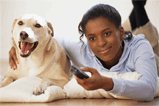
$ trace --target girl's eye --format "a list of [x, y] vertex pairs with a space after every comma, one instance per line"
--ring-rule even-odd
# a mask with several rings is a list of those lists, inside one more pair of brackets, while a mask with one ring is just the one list
[[110, 35], [110, 32], [106, 32], [105, 35], [106, 36]]
[[95, 37], [91, 37], [91, 38], [88, 39], [91, 40], [93, 40], [91, 41], [95, 40]]
[[35, 27], [40, 28], [42, 26], [40, 24], [36, 24]]
[[23, 22], [21, 21], [18, 22], [19, 25], [23, 25]]

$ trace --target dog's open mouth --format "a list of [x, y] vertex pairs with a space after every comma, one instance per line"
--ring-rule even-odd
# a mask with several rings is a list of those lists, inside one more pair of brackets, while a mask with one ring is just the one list
[[19, 43], [19, 47], [21, 50], [20, 55], [23, 57], [27, 57], [32, 53], [30, 52], [34, 51], [38, 44], [38, 42], [30, 43], [24, 41], [20, 41]]

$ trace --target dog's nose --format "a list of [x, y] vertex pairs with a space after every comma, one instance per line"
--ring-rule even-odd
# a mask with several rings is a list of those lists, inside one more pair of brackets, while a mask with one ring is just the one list
[[20, 36], [24, 41], [27, 37], [28, 39], [28, 34], [24, 31], [23, 31], [20, 33]]

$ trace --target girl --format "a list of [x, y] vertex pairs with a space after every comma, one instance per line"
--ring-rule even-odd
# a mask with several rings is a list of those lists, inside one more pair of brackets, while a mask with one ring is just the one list
[[[156, 89], [157, 79], [157, 71], [156, 64], [153, 51], [151, 46], [149, 42], [145, 38], [144, 40], [144, 35], [140, 35], [136, 36], [133, 35], [129, 32], [125, 32], [121, 24], [121, 17], [118, 11], [113, 7], [109, 5], [103, 4], [99, 4], [94, 6], [85, 13], [79, 25], [78, 29], [81, 34], [80, 39], [81, 41], [79, 42], [64, 38], [59, 37], [55, 37], [63, 46], [66, 52], [68, 57], [74, 62], [77, 67], [85, 67], [80, 70], [91, 72], [92, 76], [87, 79], [80, 79], [76, 77], [77, 82], [87, 90], [104, 89], [108, 92], [113, 93], [117, 95], [122, 95], [136, 100], [145, 101], [149, 101], [153, 100]], [[99, 71], [116, 72], [120, 73], [133, 72], [135, 71], [142, 75], [139, 80], [135, 81], [131, 80], [132, 81], [125, 80], [118, 78], [110, 78], [102, 76], [97, 72]], [[14, 61], [18, 61], [15, 56], [15, 51], [12, 46], [10, 53], [10, 66], [16, 68], [16, 65]], [[87, 37], [87, 42], [82, 41], [83, 36]]]

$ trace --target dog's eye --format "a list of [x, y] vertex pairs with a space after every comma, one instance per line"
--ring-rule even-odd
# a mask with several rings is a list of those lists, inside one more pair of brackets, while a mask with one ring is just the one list
[[23, 22], [21, 21], [18, 22], [19, 25], [23, 25]]
[[36, 24], [35, 27], [40, 28], [42, 26], [40, 24]]

